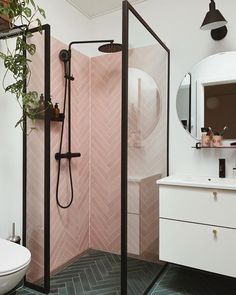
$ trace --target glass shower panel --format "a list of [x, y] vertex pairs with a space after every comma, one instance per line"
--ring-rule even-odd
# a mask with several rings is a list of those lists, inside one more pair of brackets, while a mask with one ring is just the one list
[[153, 36], [142, 22], [129, 10], [129, 29], [128, 92], [128, 194], [127, 192], [128, 204], [127, 220], [128, 234], [127, 244], [128, 250], [128, 259], [127, 263], [128, 273], [128, 294], [143, 295], [156, 278], [163, 268], [164, 264], [159, 261], [159, 205], [158, 188], [156, 181], [167, 175], [167, 127], [168, 85], [168, 53]]
[[[46, 115], [46, 111], [41, 111], [37, 116], [35, 120], [27, 119], [26, 125], [25, 146], [25, 210], [25, 244], [31, 253], [31, 262], [26, 277], [26, 283], [31, 285], [35, 288], [39, 287], [40, 292], [44, 290], [45, 286], [45, 257], [45, 201], [47, 181], [46, 179], [45, 156], [45, 134], [48, 124], [45, 119]], [[29, 41], [36, 45], [37, 50], [35, 55], [31, 56], [26, 56], [31, 59], [30, 68], [30, 79], [27, 85], [27, 92], [32, 91], [36, 91], [40, 95], [46, 96], [45, 91], [46, 72], [45, 67], [45, 32], [43, 31], [40, 33], [35, 31]]]

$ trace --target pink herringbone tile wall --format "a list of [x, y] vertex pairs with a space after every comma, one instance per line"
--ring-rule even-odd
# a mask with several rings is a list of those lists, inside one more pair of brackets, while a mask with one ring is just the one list
[[[90, 106], [89, 102], [90, 98], [90, 59], [76, 50], [72, 50], [72, 73], [75, 79], [72, 83], [72, 124], [71, 129], [72, 139], [72, 152], [80, 152], [82, 157], [72, 159], [72, 168], [74, 187], [74, 201], [71, 207], [67, 209], [59, 209], [56, 202], [56, 191], [57, 163], [54, 157], [55, 153], [59, 151], [61, 123], [56, 122], [52, 122], [51, 127], [51, 272], [69, 261], [89, 248], [89, 152], [90, 136], [89, 132], [90, 128]], [[58, 57], [60, 50], [68, 47], [54, 38], [52, 38], [51, 61], [52, 59], [51, 70], [51, 83], [52, 102], [58, 102], [62, 111], [64, 91], [64, 66]], [[59, 190], [59, 197], [62, 204], [68, 204], [71, 196], [67, 160], [62, 160], [60, 185]], [[67, 152], [67, 146], [68, 142], [67, 135], [67, 118], [65, 118], [65, 128], [62, 152]]]
[[[72, 72], [75, 78], [72, 87], [72, 152], [81, 152], [82, 156], [72, 160], [72, 167], [74, 186], [74, 201], [72, 206], [65, 210], [59, 209], [56, 203], [56, 189], [57, 171], [58, 165], [55, 159], [55, 153], [59, 151], [60, 135], [62, 124], [61, 122], [51, 122], [51, 206], [51, 272], [69, 261], [89, 248], [89, 154], [90, 136], [89, 132], [90, 126], [90, 106], [89, 102], [90, 96], [90, 59], [86, 56], [81, 54], [77, 51], [73, 49], [72, 53], [73, 57]], [[27, 142], [27, 246], [32, 254], [32, 261], [27, 276], [28, 281], [34, 282], [42, 278], [44, 273], [44, 164], [44, 121], [36, 120], [35, 124], [29, 121], [28, 125], [38, 128], [29, 135]], [[62, 112], [64, 95], [64, 66], [58, 57], [60, 50], [68, 46], [51, 37], [51, 85], [52, 103], [58, 102]], [[32, 61], [32, 78], [30, 82], [29, 88], [36, 90], [40, 93], [43, 93], [44, 85], [44, 43], [43, 36], [39, 35], [34, 37], [38, 50]], [[70, 201], [70, 187], [67, 160], [62, 160], [61, 171], [60, 186], [59, 190], [61, 203], [65, 205]], [[67, 126], [68, 122], [66, 117], [62, 152], [67, 152]]]
[[90, 217], [90, 248], [103, 250], [118, 253], [120, 252], [120, 223], [121, 209], [120, 205], [121, 201], [120, 193], [121, 157], [120, 159], [121, 143], [121, 54], [108, 54], [91, 59], [91, 182]]

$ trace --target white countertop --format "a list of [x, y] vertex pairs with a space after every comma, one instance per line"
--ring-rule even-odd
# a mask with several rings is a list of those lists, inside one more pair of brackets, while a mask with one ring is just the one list
[[212, 188], [219, 189], [236, 190], [236, 179], [224, 178], [220, 178], [208, 176], [201, 176], [181, 175], [171, 175], [173, 176], [166, 177], [159, 180], [157, 180], [157, 184], [162, 185], [183, 186], [193, 187]]

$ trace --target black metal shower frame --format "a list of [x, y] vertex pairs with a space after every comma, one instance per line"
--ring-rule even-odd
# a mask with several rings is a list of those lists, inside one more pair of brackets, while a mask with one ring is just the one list
[[[46, 108], [45, 112], [44, 125], [44, 281], [43, 286], [36, 285], [29, 282], [25, 279], [24, 285], [32, 289], [46, 294], [50, 292], [50, 108]], [[51, 53], [50, 55], [51, 48], [50, 25], [46, 24], [42, 26], [35, 28], [29, 30], [32, 34], [40, 32], [44, 33], [44, 92], [45, 102], [47, 106], [50, 99], [50, 71], [51, 71], [50, 67]], [[24, 130], [23, 135], [23, 245], [27, 248], [27, 135], [27, 121], [25, 118], [23, 129]], [[25, 81], [25, 93], [27, 90], [27, 86]]]
[[[167, 52], [167, 60], [168, 64], [167, 75], [167, 141], [167, 175], [169, 175], [169, 118], [170, 76], [170, 50], [163, 42], [129, 2], [125, 0], [122, 5], [122, 48], [123, 46], [122, 55], [122, 98], [121, 139], [121, 295], [127, 295], [127, 281], [128, 277], [127, 260], [128, 256], [127, 254], [128, 250], [127, 247], [128, 233], [127, 228], [128, 224], [127, 220], [128, 208], [127, 187], [128, 189], [128, 83], [129, 53], [129, 13], [131, 12], [137, 19], [156, 40]], [[155, 279], [145, 292], [144, 294], [148, 293], [161, 273], [160, 272]]]

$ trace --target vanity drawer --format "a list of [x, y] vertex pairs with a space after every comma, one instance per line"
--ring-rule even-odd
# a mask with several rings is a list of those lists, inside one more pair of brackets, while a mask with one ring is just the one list
[[229, 276], [236, 277], [236, 257], [235, 253], [236, 245], [236, 230], [190, 223], [170, 220], [160, 219], [160, 260], [187, 266], [212, 272]]
[[192, 222], [236, 228], [236, 192], [228, 190], [218, 190], [187, 187], [171, 186], [160, 186], [160, 217], [178, 220], [188, 221]]

